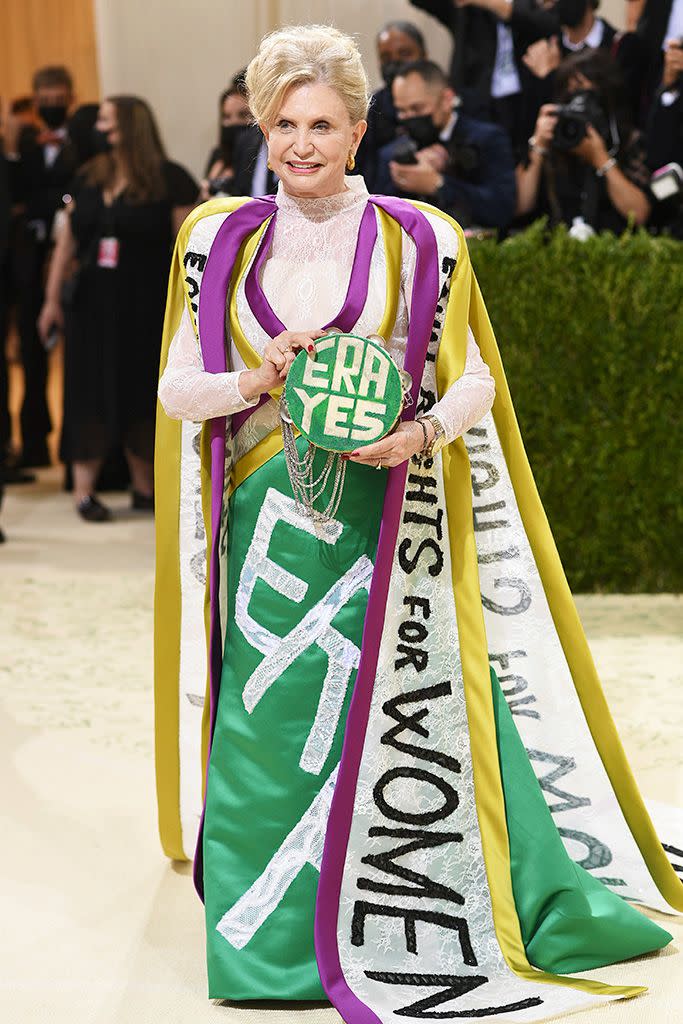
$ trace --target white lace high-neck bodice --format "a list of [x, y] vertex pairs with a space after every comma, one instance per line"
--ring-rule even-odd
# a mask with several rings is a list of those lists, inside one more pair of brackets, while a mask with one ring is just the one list
[[[354, 258], [361, 219], [368, 203], [368, 192], [361, 176], [346, 176], [344, 192], [329, 197], [299, 198], [286, 193], [281, 182], [275, 199], [278, 211], [270, 247], [261, 268], [260, 286], [274, 312], [288, 330], [313, 330], [334, 322], [344, 303]], [[198, 422], [219, 416], [230, 415], [258, 403], [245, 401], [239, 389], [241, 369], [219, 374], [206, 373], [187, 309], [170, 347], [167, 365], [160, 381], [159, 397], [168, 416]], [[490, 410], [496, 387], [470, 330], [464, 373], [430, 411], [439, 418], [449, 441], [464, 433]], [[395, 328], [386, 346], [397, 363], [403, 365], [408, 328], [416, 252], [411, 239], [404, 232], [401, 289]], [[373, 254], [365, 309], [354, 329], [359, 334], [375, 333], [381, 321], [385, 300], [386, 268], [381, 240]], [[255, 350], [262, 352], [269, 338], [252, 318], [253, 335], [248, 338]], [[244, 293], [238, 296], [238, 310], [248, 313]], [[244, 366], [233, 345], [232, 366]]]
[[279, 319], [291, 330], [304, 330], [328, 322], [342, 307], [351, 270], [360, 224], [368, 199], [368, 192], [362, 177], [348, 176], [344, 192], [323, 198], [298, 198], [287, 193], [280, 181], [276, 197], [278, 217], [270, 251], [261, 274], [262, 288]]

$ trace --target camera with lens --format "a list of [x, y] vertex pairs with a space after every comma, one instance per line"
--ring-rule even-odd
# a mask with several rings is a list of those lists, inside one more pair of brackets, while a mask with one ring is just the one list
[[592, 125], [608, 146], [612, 143], [609, 120], [594, 91], [585, 90], [574, 94], [567, 103], [557, 106], [556, 111], [558, 118], [555, 127], [552, 142], [553, 149], [566, 153], [578, 146], [587, 135], [588, 123]]
[[230, 193], [230, 189], [233, 179], [232, 175], [225, 175], [208, 180], [207, 188], [208, 193], [213, 196]]

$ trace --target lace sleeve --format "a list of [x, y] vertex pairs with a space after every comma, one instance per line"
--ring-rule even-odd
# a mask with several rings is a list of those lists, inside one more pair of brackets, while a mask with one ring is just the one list
[[[462, 376], [454, 382], [442, 397], [430, 410], [430, 414], [436, 416], [443, 427], [448, 444], [473, 426], [491, 409], [495, 395], [495, 382], [486, 363], [482, 358], [471, 328], [469, 326], [465, 366]], [[405, 305], [409, 313], [416, 259], [416, 250], [412, 239], [404, 235], [404, 256], [402, 276], [402, 289]]]
[[465, 366], [462, 376], [454, 382], [439, 401], [435, 403], [430, 412], [437, 417], [444, 429], [447, 442], [451, 442], [476, 424], [491, 408], [495, 395], [495, 383], [487, 365], [482, 358], [471, 330], [468, 326], [468, 339]]
[[198, 422], [234, 413], [257, 404], [258, 399], [246, 401], [238, 388], [241, 371], [221, 373], [205, 372], [188, 310], [185, 308], [179, 328], [170, 345], [167, 364], [159, 383], [158, 395], [166, 414], [173, 419], [182, 419]]

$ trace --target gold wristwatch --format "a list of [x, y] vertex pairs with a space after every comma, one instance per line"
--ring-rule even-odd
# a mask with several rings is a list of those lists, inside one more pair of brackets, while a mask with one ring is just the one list
[[430, 422], [434, 430], [434, 436], [432, 440], [422, 452], [427, 458], [430, 458], [444, 447], [446, 443], [446, 438], [444, 429], [439, 419], [435, 416], [427, 414], [418, 418]]

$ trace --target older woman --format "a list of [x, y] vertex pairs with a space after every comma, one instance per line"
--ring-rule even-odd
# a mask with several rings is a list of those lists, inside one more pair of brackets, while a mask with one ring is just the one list
[[[368, 195], [362, 180], [346, 175], [365, 129], [368, 84], [354, 40], [329, 27], [284, 29], [265, 38], [246, 75], [251, 108], [267, 140], [270, 163], [281, 181], [276, 198], [216, 200], [193, 213], [180, 233], [169, 297], [157, 440], [157, 765], [162, 840], [169, 856], [185, 857], [196, 832], [199, 800], [199, 713], [204, 702], [206, 798], [195, 862], [195, 878], [206, 905], [209, 992], [213, 998], [315, 1000], [327, 994], [348, 1022], [387, 1022], [401, 1016], [532, 1020], [642, 990], [556, 977], [662, 947], [671, 938], [619, 896], [663, 905], [615, 798], [614, 786], [653, 876], [668, 899], [680, 901], [679, 884], [657, 840], [624, 762], [525, 458], [497, 350], [458, 224], [426, 205]], [[291, 442], [284, 452], [279, 393], [295, 359], [322, 359], [328, 329], [362, 338], [374, 335], [413, 382], [396, 429], [341, 461], [323, 499], [346, 477], [327, 518], [294, 497]], [[328, 465], [318, 450], [312, 473]], [[307, 439], [294, 442], [303, 461]]]

